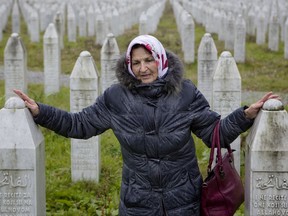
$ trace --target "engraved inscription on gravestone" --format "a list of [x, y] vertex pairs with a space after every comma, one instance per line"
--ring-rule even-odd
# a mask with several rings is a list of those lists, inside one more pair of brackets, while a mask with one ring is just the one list
[[224, 91], [220, 92], [216, 91], [213, 93], [213, 97], [217, 98], [219, 100], [214, 100], [214, 107], [218, 109], [216, 110], [222, 114], [222, 116], [226, 116], [231, 113], [231, 110], [233, 110], [239, 107], [239, 101], [241, 101], [241, 92], [239, 91]]
[[33, 204], [35, 201], [35, 197], [33, 196], [34, 192], [33, 171], [29, 170], [0, 170], [0, 215], [21, 215], [21, 216], [34, 214]]
[[255, 172], [252, 177], [253, 181], [252, 185], [254, 192], [252, 199], [252, 205], [253, 211], [252, 215], [288, 215], [288, 173], [266, 172]]
[[71, 93], [71, 101], [74, 101], [74, 104], [71, 104], [71, 110], [73, 110], [75, 112], [80, 110], [87, 106], [87, 104], [92, 104], [95, 99], [95, 93], [91, 91], [83, 91], [83, 89], [80, 93], [80, 91], [74, 91], [72, 95]]
[[[96, 156], [95, 155], [95, 151], [97, 152], [97, 148], [96, 144], [91, 142], [91, 140], [87, 141], [88, 140], [78, 140], [77, 143], [73, 143], [73, 153], [72, 151], [73, 157], [72, 163], [71, 165], [73, 170], [87, 170], [96, 171], [97, 174], [99, 170], [95, 170], [95, 166], [97, 168], [98, 161]], [[97, 139], [97, 137], [94, 137], [90, 139]], [[77, 154], [73, 154], [74, 151]], [[96, 150], [92, 151], [92, 149], [94, 149]]]

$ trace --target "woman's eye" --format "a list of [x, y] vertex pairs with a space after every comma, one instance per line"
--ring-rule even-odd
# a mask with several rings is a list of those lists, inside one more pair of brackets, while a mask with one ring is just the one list
[[132, 62], [132, 65], [135, 66], [139, 64], [139, 62]]
[[154, 58], [150, 58], [152, 59], [147, 59], [147, 62], [154, 62]]

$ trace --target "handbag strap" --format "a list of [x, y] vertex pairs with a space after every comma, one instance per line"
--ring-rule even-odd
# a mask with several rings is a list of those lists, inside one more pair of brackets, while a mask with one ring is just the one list
[[[207, 170], [208, 174], [211, 172], [211, 167], [213, 162], [214, 156], [214, 151], [216, 147], [217, 149], [217, 154], [216, 158], [218, 165], [219, 163], [220, 168], [223, 167], [222, 157], [221, 153], [220, 136], [220, 121], [218, 121], [215, 126], [213, 133], [211, 148], [209, 162]], [[230, 145], [227, 146], [227, 150], [229, 154], [230, 157], [232, 154], [232, 150]]]

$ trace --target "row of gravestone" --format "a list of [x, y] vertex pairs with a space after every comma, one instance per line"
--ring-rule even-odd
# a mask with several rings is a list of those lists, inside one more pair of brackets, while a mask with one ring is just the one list
[[[27, 52], [24, 44], [19, 34], [13, 33], [8, 40], [4, 52], [4, 68], [5, 90], [5, 96], [6, 100], [13, 95], [12, 88], [17, 88], [26, 92], [28, 84], [27, 79]], [[44, 89], [45, 95], [47, 95], [59, 92], [60, 86], [61, 63], [60, 46], [58, 35], [54, 24], [50, 23], [44, 34], [43, 46], [44, 52]], [[113, 34], [110, 32], [107, 36], [101, 49], [101, 77], [100, 92], [102, 92], [116, 80], [114, 70], [116, 62], [120, 56], [118, 45]]]
[[[268, 46], [271, 51], [279, 51], [279, 34], [281, 28], [281, 38], [284, 42], [284, 58], [288, 59], [288, 33], [288, 23], [286, 10], [287, 6], [284, 1], [271, 4], [263, 1], [260, 10], [258, 4], [253, 3], [247, 4], [242, 3], [232, 7], [230, 2], [222, 2], [217, 4], [214, 2], [207, 2], [208, 6], [202, 2], [194, 1], [187, 1], [170, 0], [172, 6], [181, 40], [183, 54], [185, 63], [193, 63], [195, 59], [195, 28], [194, 19], [199, 23], [203, 24], [208, 32], [218, 34], [218, 40], [225, 40], [225, 49], [233, 51], [234, 58], [238, 64], [245, 62], [245, 55], [246, 33], [252, 34], [256, 34], [256, 43], [260, 45], [266, 42], [266, 35], [268, 30]], [[39, 4], [35, 3], [31, 5], [25, 2], [18, 6], [15, 0], [12, 11], [12, 26], [13, 32], [19, 32], [20, 15], [19, 9], [20, 7], [25, 18], [31, 36], [31, 41], [39, 41], [39, 22], [30, 17], [38, 11], [41, 11], [39, 14], [44, 17], [40, 19], [41, 31], [51, 19], [54, 23], [59, 37], [60, 48], [63, 49], [63, 37], [65, 33], [65, 27], [67, 21], [67, 28], [68, 40], [76, 42], [77, 28], [81, 37], [96, 35], [95, 44], [103, 45], [106, 36], [109, 31], [116, 36], [122, 34], [126, 28], [131, 27], [135, 22], [126, 26], [126, 18], [120, 14], [122, 4], [117, 3], [118, 12], [115, 5], [112, 9], [102, 2], [102, 6], [98, 1], [94, 4], [85, 4], [82, 8], [73, 4], [73, 1], [66, 5], [63, 1], [58, 7], [51, 7], [51, 10], [42, 11], [44, 7]], [[154, 33], [164, 8], [166, 1], [162, 1], [142, 8], [143, 12], [135, 18], [139, 24], [139, 34], [143, 34]], [[254, 15], [254, 21], [249, 14], [259, 10], [259, 15]], [[249, 30], [251, 26], [253, 22], [254, 31]], [[65, 8], [67, 8], [67, 17], [65, 20]], [[130, 10], [131, 14], [136, 8]], [[277, 8], [285, 8], [281, 10]], [[119, 19], [124, 17], [124, 20]]]
[[[59, 37], [61, 50], [63, 47], [63, 36], [65, 32], [65, 23], [67, 23], [67, 30], [68, 40], [76, 42], [77, 34], [77, 27], [78, 25], [79, 36], [83, 37], [96, 35], [96, 44], [102, 45], [108, 32], [112, 32], [116, 36], [124, 32], [124, 28], [128, 28], [135, 23], [132, 23], [126, 27], [127, 19], [119, 13], [121, 8], [117, 11], [116, 6], [113, 10], [104, 4], [101, 8], [98, 3], [85, 5], [85, 7], [80, 8], [78, 4], [74, 5], [71, 3], [67, 5], [67, 17], [65, 17], [65, 5], [63, 2], [56, 8], [52, 6], [51, 10], [47, 10], [47, 6], [43, 11], [44, 5], [40, 6], [39, 4], [33, 4], [33, 6], [25, 2], [20, 4], [19, 4], [23, 15], [27, 24], [31, 37], [31, 41], [39, 41], [39, 32], [45, 29], [49, 22], [54, 21]], [[190, 13], [182, 7], [178, 1], [171, 1], [176, 19], [178, 28], [181, 38], [182, 49], [184, 54], [184, 63], [193, 63], [195, 58], [194, 55], [194, 37], [195, 25], [192, 17]], [[166, 1], [161, 1], [150, 5], [146, 4], [146, 8], [132, 8], [130, 14], [135, 10], [144, 11], [140, 14], [139, 21], [139, 34], [150, 34], [156, 31], [159, 20], [163, 13]], [[245, 57], [245, 45], [245, 32], [237, 35], [241, 38], [241, 44], [234, 50], [238, 50], [234, 55], [237, 62], [243, 62]], [[12, 12], [12, 26], [13, 32], [20, 32], [19, 23], [20, 25], [20, 13], [18, 8], [17, 1], [15, 1]], [[32, 14], [37, 14], [37, 11], [40, 11], [40, 21], [32, 21], [31, 16], [36, 17]], [[130, 12], [124, 11], [125, 15]], [[138, 19], [137, 16], [133, 21]], [[40, 30], [39, 27], [39, 23], [40, 22]]]
[[195, 0], [191, 1], [187, 0], [180, 0], [182, 5], [193, 17], [196, 22], [202, 24], [208, 33], [214, 33], [218, 35], [218, 40], [225, 41], [225, 49], [227, 49], [234, 52], [235, 61], [244, 62], [245, 58], [242, 53], [238, 55], [239, 49], [242, 50], [243, 44], [237, 45], [237, 38], [241, 41], [245, 40], [245, 34], [251, 35], [256, 37], [256, 44], [261, 45], [265, 44], [268, 40], [268, 49], [274, 52], [279, 51], [280, 41], [284, 42], [284, 58], [288, 60], [288, 2], [284, 0], [271, 1], [267, 0], [241, 1], [230, 1], [224, 0], [208, 1]]
[[[192, 11], [191, 6], [176, 0], [171, 1], [177, 25], [181, 38], [182, 50], [184, 54], [184, 63], [193, 63], [195, 58], [195, 52], [194, 48], [195, 40], [195, 28], [194, 19], [199, 23], [203, 22], [201, 18], [193, 16], [194, 11]], [[227, 30], [220, 29], [220, 27], [216, 29], [221, 33], [225, 34], [223, 38], [225, 42], [225, 49], [230, 50], [234, 50], [234, 58], [237, 63], [245, 63], [246, 29], [246, 24], [244, 18], [240, 15], [234, 20], [231, 13], [229, 13], [230, 16], [223, 17], [222, 21], [227, 23]], [[210, 16], [212, 22], [206, 22], [213, 26], [217, 26], [214, 18]], [[212, 30], [207, 27], [207, 32], [214, 33], [216, 32]], [[207, 9], [203, 6], [203, 10]], [[198, 10], [197, 14], [200, 12]]]
[[[43, 137], [30, 115], [22, 101], [17, 98], [9, 97], [4, 107], [0, 112], [1, 119], [0, 128], [0, 146], [1, 150], [0, 173], [0, 200], [1, 204], [0, 213], [9, 213], [18, 212], [34, 215], [45, 215], [45, 195], [45, 180], [43, 160], [44, 156]], [[287, 114], [282, 105], [274, 102], [260, 113], [250, 133], [246, 153], [246, 181], [250, 187], [246, 186], [246, 208], [250, 215], [264, 215], [260, 212], [269, 212], [275, 210], [273, 206], [281, 207], [276, 211], [284, 211], [287, 205], [287, 164], [285, 160], [287, 149]], [[202, 39], [199, 47], [198, 66], [199, 88], [211, 103], [213, 110], [219, 112], [223, 117], [241, 105], [241, 78], [235, 61], [230, 52], [224, 51], [217, 60], [217, 50], [210, 34], [206, 33]], [[71, 112], [77, 112], [91, 104], [100, 93], [100, 80], [96, 65], [90, 53], [83, 50], [76, 62], [70, 77], [70, 102]], [[87, 140], [79, 140], [71, 139], [71, 173], [73, 181], [84, 180], [90, 180], [99, 181], [100, 167], [100, 154], [99, 149], [100, 137], [94, 137]], [[7, 80], [11, 69], [19, 70], [19, 66], [14, 59], [9, 65], [10, 70], [5, 70], [5, 84], [14, 79], [15, 88], [21, 80], [13, 75]], [[231, 146], [237, 149], [235, 156], [235, 165], [240, 173], [240, 137]], [[107, 37], [108, 44], [113, 44], [112, 50], [118, 50], [117, 41], [110, 33]], [[11, 38], [16, 39], [24, 46], [17, 34], [12, 34]], [[207, 92], [205, 86], [212, 86], [211, 92]], [[20, 49], [13, 49], [15, 55]], [[119, 58], [114, 57], [114, 63]], [[14, 134], [8, 137], [7, 134]]]
[[[88, 1], [90, 2], [82, 1], [66, 1], [39, 2], [17, 1], [7, 1], [7, 6], [5, 14], [7, 18], [9, 14], [10, 8], [12, 8], [12, 26], [13, 32], [20, 34], [20, 15], [22, 14], [28, 29], [29, 36], [32, 42], [40, 42], [40, 32], [45, 31], [49, 24], [52, 22], [59, 24], [58, 28], [59, 36], [62, 41], [67, 28], [68, 41], [76, 42], [77, 38], [77, 35], [81, 37], [92, 36], [96, 36], [96, 44], [102, 45], [107, 34], [110, 32], [117, 36], [123, 34], [126, 29], [131, 28], [134, 24], [139, 23], [141, 14], [145, 14], [149, 19], [146, 30], [151, 31], [151, 27], [156, 30], [159, 19], [162, 14], [165, 4], [165, 0], [156, 3], [151, 0], [143, 2], [144, 1], [125, 0], [127, 1]], [[3, 23], [3, 27], [7, 22]]]
[[[225, 41], [225, 49], [233, 52], [233, 56], [237, 63], [241, 63], [245, 62], [245, 52], [246, 34], [256, 35], [256, 43], [260, 45], [266, 43], [266, 35], [268, 35], [268, 48], [272, 51], [279, 51], [280, 38], [284, 43], [284, 58], [288, 59], [288, 35], [287, 2], [283, 1], [273, 1], [273, 3], [266, 1], [261, 2], [260, 6], [253, 1], [252, 3], [245, 2], [237, 3], [233, 6], [231, 2], [227, 1], [207, 1], [207, 5], [203, 1], [170, 0], [173, 9], [181, 39], [182, 48], [185, 63], [193, 63], [195, 59], [195, 28], [194, 19], [197, 23], [201, 23], [206, 28], [206, 32], [218, 34], [218, 39]], [[54, 2], [50, 8], [46, 6], [52, 3], [42, 4], [36, 2], [29, 4], [24, 1], [18, 4], [15, 0], [12, 11], [12, 26], [13, 32], [19, 33], [20, 29], [20, 8], [28, 27], [28, 31], [31, 36], [31, 41], [39, 41], [39, 32], [46, 29], [50, 21], [53, 21], [57, 30], [61, 49], [63, 49], [63, 37], [67, 29], [68, 40], [76, 42], [77, 38], [77, 28], [79, 36], [83, 37], [96, 35], [95, 44], [103, 45], [107, 33], [111, 32], [116, 36], [121, 34], [135, 23], [139, 23], [139, 34], [143, 34], [154, 33], [164, 8], [166, 1], [161, 1], [157, 3], [145, 4], [135, 4], [127, 9], [120, 10], [125, 6], [117, 1], [114, 6], [106, 2], [94, 2], [94, 4], [86, 2], [81, 5], [71, 2], [67, 4], [64, 2]], [[138, 14], [134, 19], [130, 19], [122, 14], [134, 14], [136, 10], [144, 12]], [[12, 6], [10, 2], [7, 10], [3, 10], [6, 14]], [[38, 19], [35, 19], [38, 13], [40, 14]]]

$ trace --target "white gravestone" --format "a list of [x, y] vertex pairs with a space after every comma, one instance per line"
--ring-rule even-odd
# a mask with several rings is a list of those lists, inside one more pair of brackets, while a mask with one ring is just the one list
[[221, 10], [220, 13], [220, 17], [218, 33], [218, 40], [221, 41], [225, 41], [225, 21], [227, 18], [227, 16], [224, 10]]
[[88, 36], [94, 36], [95, 34], [95, 20], [96, 22], [95, 16], [94, 9], [92, 5], [90, 5], [88, 11], [87, 26], [88, 24]]
[[261, 45], [265, 44], [266, 40], [266, 35], [267, 25], [264, 11], [260, 10], [260, 11], [257, 17], [256, 30], [256, 43], [257, 45]]
[[36, 11], [32, 11], [32, 14], [31, 12], [29, 21], [30, 25], [30, 36], [31, 42], [39, 42], [40, 40], [40, 20], [37, 12]]
[[[233, 111], [241, 106], [241, 77], [235, 61], [230, 52], [224, 50], [221, 54], [217, 64], [213, 78], [213, 85], [212, 106], [214, 111], [218, 112], [223, 119], [225, 117]], [[240, 175], [240, 136], [231, 143], [231, 148], [236, 150], [234, 153], [234, 159], [235, 167]]]
[[59, 92], [60, 88], [60, 48], [59, 44], [58, 35], [54, 24], [50, 23], [47, 28], [44, 35], [44, 83], [45, 87], [44, 89], [45, 95], [47, 95]]
[[57, 33], [60, 47], [62, 50], [64, 47], [64, 43], [63, 39], [64, 35], [64, 30], [63, 26], [64, 28], [63, 22], [64, 22], [61, 12], [58, 11], [55, 16], [54, 19], [54, 24], [56, 28]]
[[211, 106], [212, 102], [212, 86], [213, 82], [212, 81], [217, 62], [217, 58], [218, 53], [213, 39], [210, 33], [205, 33], [201, 40], [198, 50], [198, 80], [197, 84], [198, 88], [203, 94]]
[[214, 18], [213, 16], [213, 12], [211, 7], [210, 7], [206, 9], [206, 12], [207, 16], [205, 22], [205, 28], [206, 32], [214, 33], [214, 29], [212, 28], [216, 25], [216, 21], [215, 23], [213, 19]]
[[177, 27], [178, 32], [180, 33], [180, 37], [182, 37], [181, 32], [181, 27], [180, 22], [181, 24], [180, 16], [182, 12], [183, 11], [184, 11], [183, 7], [181, 5], [178, 1], [173, 1], [172, 5], [173, 9], [173, 11]]
[[147, 22], [147, 29], [149, 34], [152, 34], [156, 32], [159, 21], [161, 16], [162, 16], [163, 12], [163, 6], [165, 2], [166, 1], [158, 1], [157, 3], [151, 4], [152, 5], [148, 7], [146, 11], [147, 20], [149, 20], [149, 22]]
[[227, 18], [225, 26], [225, 44], [224, 42], [225, 49], [229, 50], [233, 50], [234, 49], [234, 45], [235, 29], [235, 22], [234, 17], [231, 12], [229, 12]]
[[139, 35], [143, 35], [148, 34], [149, 30], [148, 32], [148, 25], [147, 21], [148, 22], [146, 14], [146, 12], [142, 12], [140, 17], [139, 20]]
[[288, 19], [287, 17], [285, 24], [284, 29], [285, 27], [284, 40], [284, 59], [288, 59]]
[[247, 138], [245, 170], [245, 215], [257, 216], [258, 215], [288, 215], [288, 164], [287, 160], [288, 156], [288, 115], [281, 102], [275, 99], [270, 99], [264, 103], [262, 110], [258, 114]]
[[[125, 24], [124, 18], [125, 18], [123, 14], [124, 13], [123, 9], [125, 9], [121, 6], [122, 7], [118, 8], [118, 23], [120, 23], [122, 24], [120, 25], [118, 25], [118, 32], [119, 30], [118, 34], [120, 35], [124, 34], [125, 29], [125, 25], [123, 24], [122, 23], [124, 22]], [[140, 16], [139, 19], [140, 21]], [[140, 26], [140, 23], [139, 24]]]
[[217, 10], [212, 13], [214, 13], [214, 17], [211, 17], [211, 21], [210, 19], [211, 24], [213, 27], [213, 32], [219, 34], [219, 33], [221, 30], [221, 15], [219, 9], [217, 9]]
[[286, 1], [286, 5], [285, 6], [283, 5], [285, 7], [279, 7], [279, 11], [280, 23], [280, 27], [281, 31], [280, 36], [281, 34], [280, 38], [282, 43], [284, 41], [285, 27], [284, 28], [285, 24], [285, 23], [288, 17], [288, 1]]
[[39, 10], [40, 25], [40, 29], [41, 33], [42, 31], [46, 31], [44, 30], [46, 29], [48, 25], [46, 21], [46, 13], [47, 9], [45, 4], [43, 4]]
[[8, 40], [5, 48], [4, 55], [4, 66], [5, 88], [5, 99], [7, 100], [11, 97], [15, 95], [13, 91], [14, 88], [19, 89], [27, 93], [27, 53], [24, 45], [21, 38], [20, 37], [17, 33], [13, 33]]
[[107, 7], [105, 8], [103, 8], [103, 13], [105, 25], [107, 27], [107, 31], [109, 32], [113, 32], [112, 27], [112, 10], [110, 6], [111, 5], [107, 5]]
[[238, 15], [235, 25], [234, 48], [234, 58], [237, 63], [243, 63], [245, 62], [246, 42], [246, 24], [244, 18], [243, 19], [242, 15]]
[[0, 41], [2, 41], [3, 37], [3, 30], [5, 26], [7, 23], [6, 24], [7, 20], [6, 17], [8, 13], [7, 14], [8, 9], [6, 5], [5, 4], [1, 5], [0, 3], [0, 18], [1, 16], [0, 23]]
[[255, 35], [256, 27], [255, 18], [258, 13], [256, 13], [256, 10], [258, 10], [254, 7], [250, 7], [250, 8], [247, 15], [247, 32], [249, 35], [253, 35], [253, 36]]
[[122, 26], [120, 20], [120, 15], [118, 9], [115, 7], [113, 7], [112, 16], [112, 31], [113, 29], [112, 33], [116, 36], [119, 36], [120, 35], [122, 30], [121, 31]]
[[23, 100], [17, 97], [11, 97], [6, 102], [4, 108], [0, 110], [0, 195], [0, 216], [12, 215], [19, 216], [25, 215], [34, 216], [46, 216], [46, 211], [45, 177], [45, 151], [44, 138], [40, 130], [34, 122], [31, 114], [25, 106]]
[[[83, 51], [78, 58], [74, 66], [72, 73], [70, 77], [70, 102], [71, 112], [79, 112], [84, 108], [94, 103], [99, 94], [99, 87], [98, 72], [95, 63], [91, 54], [87, 51]], [[99, 181], [100, 167], [100, 136], [96, 136], [86, 140], [76, 139], [71, 139], [71, 167], [72, 181], [87, 180]]]
[[20, 31], [20, 13], [17, 1], [15, 1], [13, 6], [12, 13], [12, 32], [14, 33], [18, 33], [19, 35]]
[[98, 45], [103, 45], [105, 38], [107, 30], [107, 26], [105, 24], [104, 17], [101, 12], [97, 12], [99, 13], [96, 13], [96, 38], [95, 43]]
[[280, 28], [279, 19], [277, 15], [278, 14], [272, 14], [270, 19], [269, 22], [268, 39], [268, 48], [272, 51], [278, 51], [279, 49], [280, 32]]
[[79, 13], [79, 21], [78, 25], [79, 35], [81, 37], [86, 37], [87, 35], [87, 17], [86, 12], [84, 8], [82, 8]]
[[109, 33], [106, 38], [101, 49], [101, 91], [102, 93], [109, 87], [113, 84], [117, 82], [115, 71], [117, 61], [120, 57], [120, 53], [116, 39], [112, 33]]
[[195, 35], [195, 24], [192, 16], [189, 13], [185, 13], [183, 10], [182, 15], [183, 13], [182, 19], [183, 23], [182, 32], [182, 49], [184, 53], [184, 62], [190, 64], [190, 63], [194, 63], [195, 59]]
[[67, 25], [68, 41], [71, 42], [76, 42], [77, 30], [76, 17], [73, 9], [71, 5], [69, 4], [68, 3], [67, 10]]

